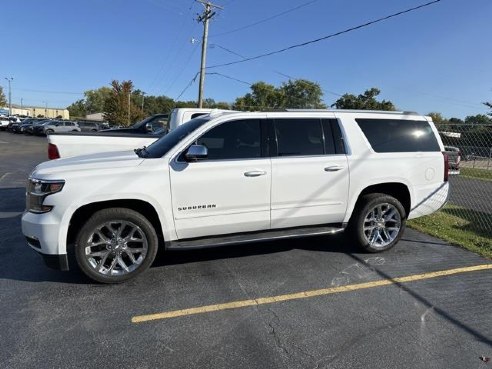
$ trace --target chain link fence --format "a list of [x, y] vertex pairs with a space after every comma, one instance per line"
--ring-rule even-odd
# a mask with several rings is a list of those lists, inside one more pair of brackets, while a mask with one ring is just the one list
[[450, 169], [450, 183], [451, 187], [448, 205], [442, 211], [465, 220], [469, 223], [469, 228], [479, 235], [492, 238], [492, 126], [486, 125], [460, 124], [442, 124], [437, 126], [449, 157]]

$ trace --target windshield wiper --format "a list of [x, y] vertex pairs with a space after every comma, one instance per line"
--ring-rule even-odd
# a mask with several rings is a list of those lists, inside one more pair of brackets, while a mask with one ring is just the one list
[[134, 151], [137, 155], [138, 156], [142, 158], [148, 158], [150, 154], [148, 151], [146, 146], [144, 146], [141, 148], [134, 149]]

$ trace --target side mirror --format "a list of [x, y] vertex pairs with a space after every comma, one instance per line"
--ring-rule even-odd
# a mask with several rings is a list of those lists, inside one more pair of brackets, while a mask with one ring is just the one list
[[188, 149], [185, 155], [185, 159], [188, 161], [194, 161], [207, 158], [208, 154], [208, 148], [202, 145], [193, 145], [188, 148]]
[[153, 132], [153, 128], [151, 123], [147, 123], [145, 126], [146, 133], [147, 132]]

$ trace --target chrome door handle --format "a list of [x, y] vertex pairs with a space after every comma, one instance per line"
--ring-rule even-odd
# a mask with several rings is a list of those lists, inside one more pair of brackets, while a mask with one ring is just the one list
[[267, 174], [266, 173], [266, 171], [261, 171], [257, 170], [259, 171], [249, 171], [244, 173], [244, 176], [249, 177], [256, 177]]
[[344, 168], [343, 166], [337, 165], [332, 165], [334, 166], [329, 166], [324, 168], [324, 171], [329, 172], [333, 172], [338, 171]]

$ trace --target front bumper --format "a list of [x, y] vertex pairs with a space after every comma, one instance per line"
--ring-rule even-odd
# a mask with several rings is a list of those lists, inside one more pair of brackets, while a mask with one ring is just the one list
[[57, 218], [53, 213], [35, 214], [29, 212], [25, 212], [22, 217], [22, 232], [26, 238], [28, 244], [31, 248], [42, 256], [45, 262], [49, 267], [62, 270], [68, 270], [68, 261], [66, 253], [61, 253], [59, 249], [59, 244], [58, 239], [60, 228], [60, 224]]
[[69, 267], [68, 258], [66, 254], [58, 255], [49, 255], [38, 252], [38, 254], [42, 257], [44, 261], [46, 266], [52, 269], [54, 269], [64, 271], [68, 271]]

